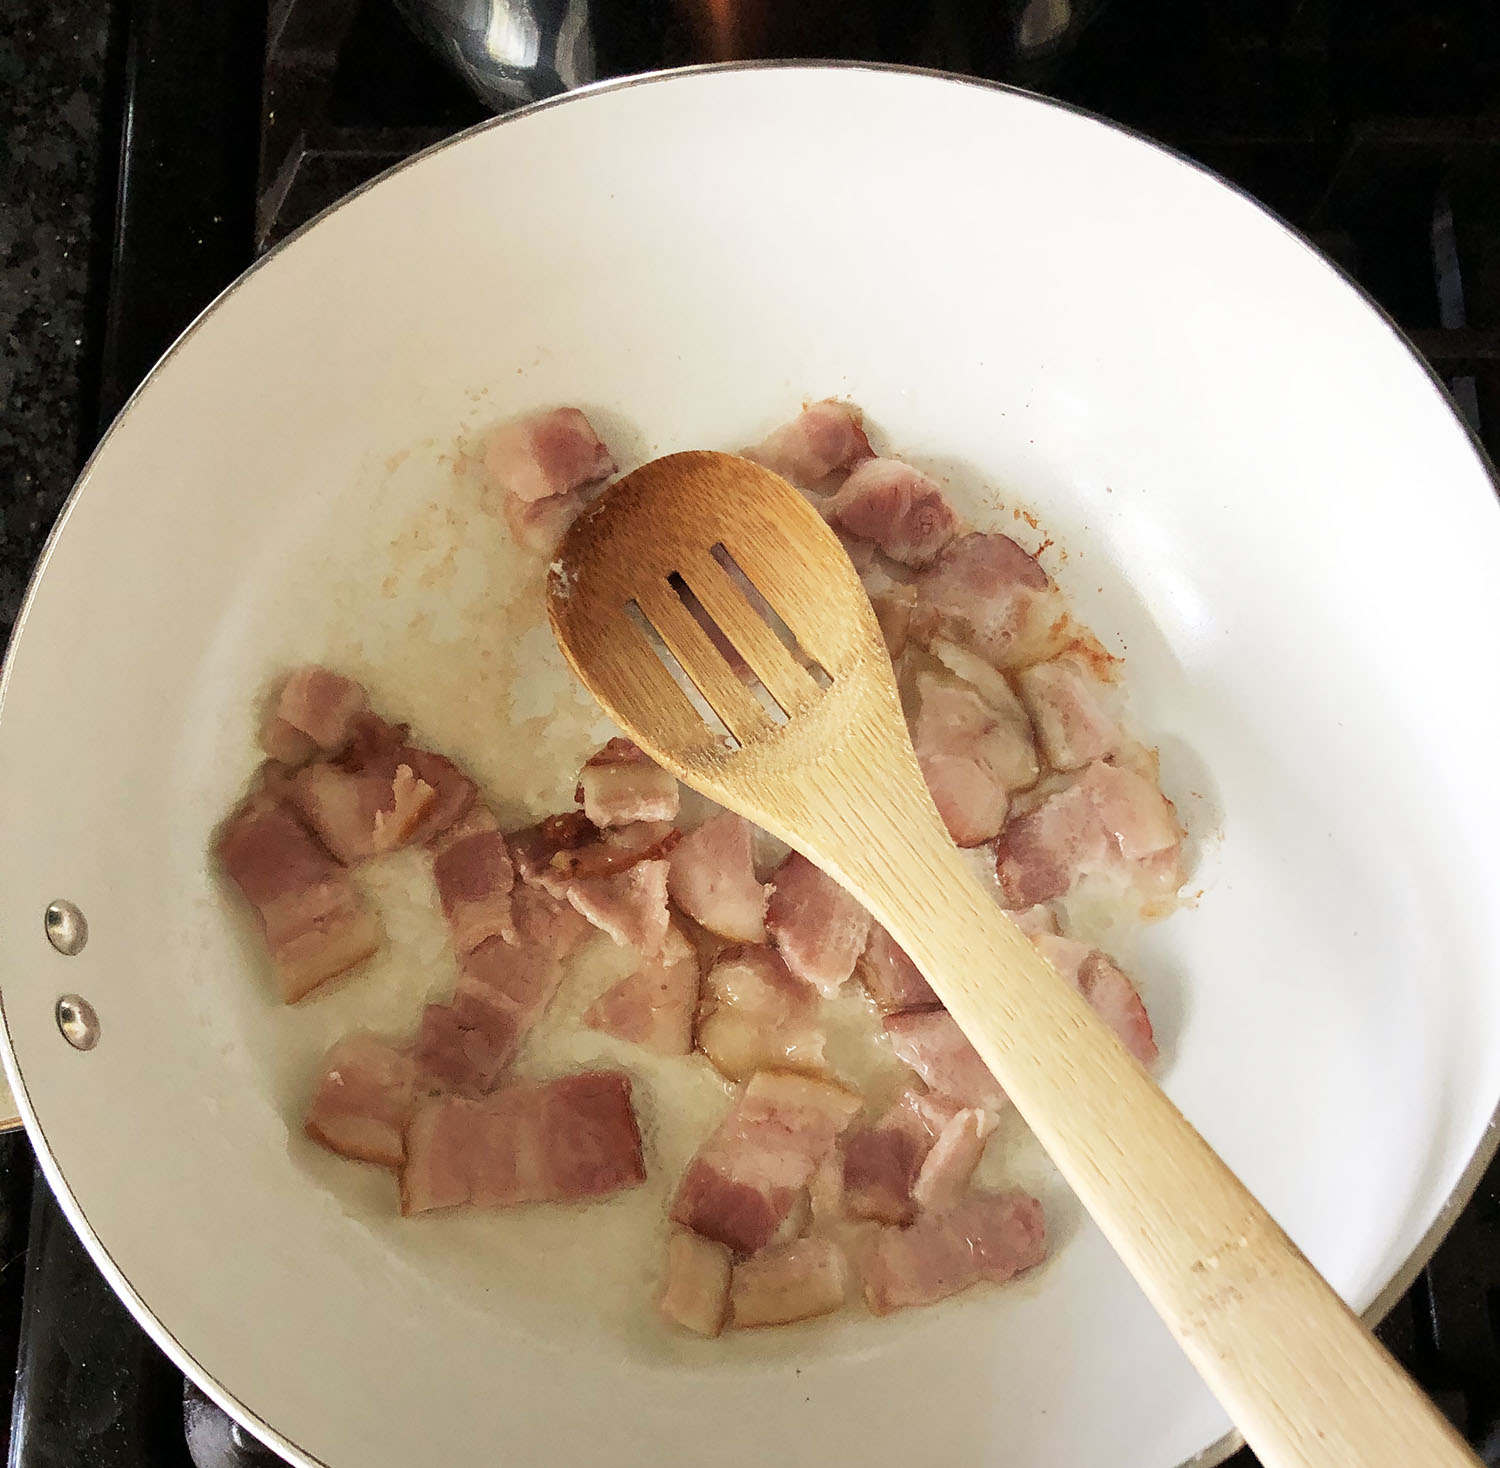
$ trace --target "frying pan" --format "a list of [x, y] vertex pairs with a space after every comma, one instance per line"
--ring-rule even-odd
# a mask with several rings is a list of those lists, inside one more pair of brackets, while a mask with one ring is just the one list
[[[594, 1209], [400, 1221], [386, 1175], [319, 1153], [299, 1128], [319, 1052], [354, 1023], [396, 1032], [452, 977], [419, 857], [372, 877], [390, 939], [370, 971], [292, 1010], [275, 1004], [260, 955], [207, 856], [210, 834], [250, 777], [257, 698], [280, 669], [322, 658], [367, 680], [376, 705], [476, 771], [506, 820], [567, 804], [577, 758], [607, 731], [565, 672], [541, 622], [540, 564], [509, 545], [470, 456], [489, 423], [540, 404], [580, 403], [625, 464], [677, 448], [748, 443], [810, 396], [846, 395], [866, 408], [879, 444], [941, 474], [969, 519], [1050, 545], [1045, 562], [1127, 667], [1136, 714], [1191, 831], [1194, 902], [1126, 947], [1163, 1038], [1165, 1087], [1354, 1306], [1378, 1314], [1428, 1255], [1490, 1154], [1500, 1085], [1499, 698], [1485, 671], [1500, 619], [1500, 525], [1487, 468], [1436, 384], [1387, 321], [1308, 246], [1256, 206], [1179, 158], [1067, 109], [1005, 90], [894, 70], [771, 67], [699, 71], [602, 87], [471, 132], [364, 189], [258, 265], [188, 331], [124, 411], [85, 473], [44, 557], [6, 666], [0, 733], [0, 968], [7, 1073], [50, 1182], [103, 1272], [169, 1355], [213, 1397], [296, 1464], [372, 1468], [420, 1463], [884, 1465], [917, 1461], [1156, 1468], [1228, 1452], [1227, 1424], [1099, 1237], [1013, 1126], [1007, 1155], [1048, 1208], [1055, 1257], [1025, 1282], [879, 1322], [851, 1313], [801, 1327], [686, 1343], [655, 1329], [649, 1305], [665, 1195], [714, 1098], [664, 1105], [665, 1071], [634, 1056], [653, 1183]], [[78, 952], [53, 948], [42, 915], [57, 900], [75, 904], [89, 928]]]

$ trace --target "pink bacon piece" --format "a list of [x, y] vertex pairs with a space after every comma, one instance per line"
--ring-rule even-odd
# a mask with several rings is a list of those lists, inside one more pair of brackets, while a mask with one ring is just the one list
[[934, 563], [918, 575], [913, 627], [922, 642], [939, 635], [972, 650], [1002, 670], [1023, 665], [1045, 655], [1061, 613], [1051, 581], [1039, 563], [1014, 541], [1004, 535], [973, 532], [952, 541]]
[[934, 479], [895, 459], [872, 458], [856, 465], [827, 508], [827, 517], [833, 526], [875, 545], [889, 557], [914, 568], [926, 567], [958, 532], [959, 520]]
[[827, 1238], [802, 1238], [768, 1249], [734, 1266], [730, 1291], [730, 1307], [733, 1324], [738, 1328], [779, 1325], [830, 1313], [844, 1304], [848, 1273], [845, 1257], [837, 1245]]
[[753, 825], [742, 817], [727, 811], [713, 815], [681, 839], [671, 854], [668, 881], [670, 899], [690, 917], [715, 935], [740, 943], [762, 943], [766, 941], [765, 914], [768, 888], [757, 880], [753, 859]]
[[654, 957], [661, 949], [667, 935], [669, 924], [667, 885], [668, 861], [659, 859], [637, 861], [624, 871], [604, 876], [574, 879], [567, 888], [568, 899], [577, 911], [616, 942], [635, 949], [644, 959]]
[[586, 497], [580, 490], [529, 502], [508, 494], [503, 501], [503, 511], [506, 523], [513, 539], [522, 548], [541, 555], [551, 554], [586, 504]]
[[1148, 1014], [1137, 990], [1128, 977], [1101, 951], [1072, 939], [1043, 932], [1033, 937], [1032, 942], [1064, 980], [1074, 985], [1135, 1058], [1148, 1068], [1157, 1061], [1158, 1051]]
[[601, 832], [580, 810], [547, 817], [536, 825], [512, 833], [507, 840], [517, 874], [529, 885], [535, 885], [564, 900], [574, 880], [599, 878], [621, 873], [642, 861], [665, 859], [674, 849], [681, 835], [675, 828], [660, 822], [638, 822]]
[[564, 407], [533, 413], [500, 425], [488, 438], [484, 452], [484, 468], [489, 481], [515, 498], [528, 504], [564, 495], [601, 481], [615, 472], [616, 463], [584, 414], [576, 407]]
[[358, 1030], [338, 1041], [326, 1055], [320, 1080], [304, 1124], [307, 1135], [339, 1155], [396, 1169], [404, 1160], [404, 1133], [414, 1100], [414, 1063], [408, 1054]]
[[832, 1082], [766, 1070], [753, 1076], [724, 1120], [688, 1164], [671, 1207], [671, 1219], [742, 1254], [751, 1254], [768, 1244], [805, 1194], [808, 1181], [859, 1108], [859, 1097]]
[[1003, 1090], [956, 1022], [944, 1009], [912, 1011], [885, 1016], [885, 1030], [898, 1056], [916, 1071], [933, 1092], [962, 1106], [998, 1112], [1008, 1103]]
[[974, 1108], [963, 1108], [949, 1119], [933, 1143], [911, 1188], [912, 1200], [918, 1209], [930, 1212], [948, 1211], [959, 1205], [983, 1156], [988, 1139], [999, 1122], [992, 1112]]
[[857, 965], [857, 973], [866, 991], [883, 1013], [938, 1006], [938, 998], [911, 959], [882, 926], [872, 921], [869, 939]]
[[914, 678], [915, 715], [912, 732], [918, 760], [938, 811], [957, 845], [971, 847], [993, 839], [1003, 827], [1009, 809], [1011, 792], [1033, 785], [1039, 772], [1030, 724], [1018, 700], [1000, 673], [981, 665], [980, 685], [945, 670], [924, 669]]
[[380, 771], [355, 773], [331, 763], [312, 763], [296, 771], [287, 784], [288, 795], [307, 822], [339, 860], [349, 866], [408, 843], [436, 799], [434, 790], [416, 776], [410, 765], [400, 764], [388, 775]]
[[262, 730], [261, 743], [267, 754], [285, 764], [300, 764], [319, 751], [332, 754], [341, 751], [353, 736], [353, 719], [367, 707], [367, 694], [360, 684], [320, 666], [312, 665], [298, 669], [288, 677]]
[[1078, 769], [1116, 752], [1124, 741], [1120, 729], [1105, 707], [1104, 687], [1077, 658], [1066, 657], [1024, 668], [1016, 676], [1019, 693], [1033, 724], [1039, 744], [1049, 766], [1062, 771]]
[[834, 476], [873, 455], [858, 409], [831, 399], [807, 405], [797, 418], [774, 431], [756, 447], [745, 451], [745, 456], [775, 472], [802, 490], [819, 490]]
[[728, 1247], [686, 1230], [674, 1231], [668, 1242], [663, 1290], [659, 1303], [660, 1312], [671, 1322], [705, 1337], [717, 1337], [727, 1321], [733, 1257]]
[[447, 758], [409, 743], [405, 726], [391, 725], [365, 712], [354, 717], [351, 747], [334, 762], [307, 765], [292, 776], [286, 790], [307, 821], [339, 859], [350, 865], [401, 846], [433, 840], [467, 813], [476, 797], [476, 785]]
[[452, 931], [455, 950], [461, 960], [484, 942], [496, 937], [512, 942], [515, 937], [511, 896], [515, 881], [514, 869], [503, 834], [498, 829], [476, 832], [448, 843], [433, 858], [433, 872], [442, 909]]
[[582, 1018], [584, 1025], [664, 1055], [687, 1055], [693, 1050], [693, 1029], [699, 994], [699, 970], [696, 952], [675, 924], [671, 924], [659, 954], [612, 987], [591, 1005]]
[[380, 942], [377, 918], [365, 908], [349, 877], [284, 803], [271, 794], [253, 795], [224, 826], [217, 843], [218, 861], [257, 913], [283, 1001], [290, 1004], [372, 955]]
[[641, 821], [673, 821], [677, 817], [680, 801], [679, 783], [628, 739], [613, 738], [587, 761], [581, 772], [575, 798], [582, 804], [585, 816], [598, 828], [613, 827]]
[[723, 1075], [732, 1080], [746, 1080], [758, 1070], [784, 1069], [818, 1073], [825, 1069], [824, 1050], [827, 1037], [817, 1018], [817, 996], [806, 984], [791, 974], [779, 954], [764, 946], [742, 946], [725, 949], [716, 958], [705, 978], [705, 1006], [697, 1028], [697, 1045]]
[[540, 889], [520, 887], [512, 895], [513, 943], [496, 936], [484, 941], [465, 957], [457, 989], [450, 1002], [426, 1006], [414, 1047], [419, 1089], [473, 1096], [484, 1095], [496, 1085], [533, 1024], [550, 1003], [561, 982], [565, 962], [590, 929], [575, 911]]
[[1039, 1201], [1022, 1192], [972, 1194], [951, 1211], [922, 1215], [911, 1227], [882, 1229], [867, 1245], [857, 1261], [867, 1305], [880, 1316], [897, 1309], [934, 1303], [983, 1282], [1001, 1283], [1039, 1264], [1046, 1255], [1045, 1221]]
[[574, 1202], [599, 1198], [645, 1181], [640, 1135], [632, 1107], [630, 1078], [620, 1072], [586, 1072], [550, 1080], [512, 1083], [480, 1101], [449, 1096], [419, 1103], [406, 1132], [406, 1157], [401, 1176], [402, 1213], [409, 1215], [461, 1205], [498, 1209], [536, 1202]]
[[794, 852], [783, 861], [772, 877], [772, 890], [766, 912], [766, 928], [790, 971], [825, 995], [834, 995], [849, 977], [866, 943], [872, 921], [867, 911], [851, 895], [802, 855]]
[[1063, 896], [1081, 875], [1110, 870], [1129, 879], [1145, 901], [1167, 896], [1181, 885], [1181, 831], [1174, 809], [1157, 787], [1134, 770], [1097, 761], [1075, 779], [1008, 823], [997, 842], [997, 875], [1008, 905], [1021, 907]]
[[852, 1128], [845, 1136], [842, 1147], [842, 1198], [845, 1211], [852, 1216], [894, 1225], [910, 1223], [915, 1215], [913, 1190], [924, 1162], [933, 1145], [935, 1133], [919, 1106], [916, 1093], [907, 1091], [873, 1124]]

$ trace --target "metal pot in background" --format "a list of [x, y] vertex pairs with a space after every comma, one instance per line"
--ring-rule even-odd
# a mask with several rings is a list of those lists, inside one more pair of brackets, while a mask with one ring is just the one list
[[911, 63], [1043, 87], [1053, 67], [1108, 0], [992, 0], [988, 3], [942, 0], [903, 4], [901, 0], [394, 0], [411, 25], [487, 104], [499, 111], [548, 97], [602, 78], [703, 62], [801, 57]]

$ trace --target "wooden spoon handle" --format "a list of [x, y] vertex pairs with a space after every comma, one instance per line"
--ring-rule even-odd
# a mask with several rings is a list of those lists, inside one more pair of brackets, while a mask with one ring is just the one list
[[[835, 838], [840, 874], [905, 948], [979, 1052], [1264, 1464], [1269, 1468], [1433, 1468], [1480, 1462], [1446, 1421], [1072, 987], [1064, 983], [974, 879], [951, 844], [916, 808], [899, 818], [900, 797], [877, 812], [866, 811], [865, 830]], [[880, 860], [881, 849], [903, 851], [899, 864]]]

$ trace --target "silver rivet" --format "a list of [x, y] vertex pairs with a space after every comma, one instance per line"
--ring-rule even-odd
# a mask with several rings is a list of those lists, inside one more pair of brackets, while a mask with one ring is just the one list
[[83, 1051], [91, 1050], [98, 1042], [100, 1035], [100, 1026], [96, 1012], [88, 1001], [75, 994], [67, 994], [59, 998], [56, 1005], [56, 1022], [64, 1038], [76, 1049]]
[[66, 956], [73, 956], [79, 953], [87, 943], [88, 931], [87, 920], [76, 904], [66, 900], [56, 900], [48, 906], [44, 915], [44, 926], [47, 937], [55, 949]]

